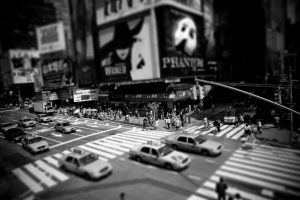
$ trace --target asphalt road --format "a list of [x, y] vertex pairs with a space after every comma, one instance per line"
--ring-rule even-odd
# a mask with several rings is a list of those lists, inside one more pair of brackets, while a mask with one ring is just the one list
[[[51, 146], [50, 151], [36, 155], [32, 155], [26, 151], [18, 144], [12, 144], [0, 138], [1, 159], [0, 164], [4, 167], [0, 181], [1, 191], [0, 195], [6, 199], [18, 196], [26, 196], [26, 194], [34, 193], [38, 199], [102, 199], [109, 200], [118, 199], [121, 192], [126, 192], [126, 199], [150, 199], [170, 199], [174, 200], [185, 199], [192, 200], [215, 199], [216, 195], [214, 191], [215, 184], [219, 177], [223, 176], [230, 187], [227, 193], [232, 194], [239, 192], [247, 199], [296, 199], [300, 196], [297, 191], [298, 187], [292, 184], [300, 183], [300, 174], [296, 170], [300, 161], [299, 152], [279, 149], [269, 149], [263, 146], [247, 151], [241, 149], [241, 141], [234, 138], [233, 133], [235, 129], [237, 134], [240, 130], [225, 126], [220, 129], [225, 131], [222, 137], [207, 134], [207, 138], [221, 142], [224, 146], [224, 152], [218, 157], [205, 157], [197, 154], [187, 153], [192, 159], [191, 165], [186, 169], [180, 172], [172, 171], [144, 163], [139, 163], [128, 158], [128, 149], [132, 146], [150, 139], [158, 139], [172, 133], [167, 131], [142, 131], [138, 128], [116, 123], [102, 122], [97, 120], [81, 119], [70, 117], [55, 117], [54, 121], [69, 121], [77, 128], [77, 132], [69, 134], [62, 134], [53, 129], [55, 122], [49, 123], [40, 123], [35, 127], [26, 130], [35, 132], [46, 139]], [[102, 158], [111, 163], [114, 167], [113, 174], [99, 181], [88, 181], [81, 177], [59, 169], [57, 165], [57, 157], [65, 153], [72, 147], [79, 147], [96, 153]], [[0, 113], [0, 122], [17, 120], [25, 115], [32, 117], [30, 113], [18, 111]], [[39, 167], [41, 162], [45, 163], [48, 167]], [[43, 179], [39, 174], [43, 174], [47, 177]]]

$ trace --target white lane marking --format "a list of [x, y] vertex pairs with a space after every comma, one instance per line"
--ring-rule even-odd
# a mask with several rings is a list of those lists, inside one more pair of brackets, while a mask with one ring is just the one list
[[52, 133], [50, 134], [56, 137], [63, 137], [63, 135], [59, 133]]
[[77, 133], [71, 133], [73, 135], [80, 136], [81, 137], [86, 135], [82, 135]]
[[300, 177], [296, 177], [295, 175], [291, 175], [284, 173], [272, 170], [270, 170], [259, 168], [255, 166], [248, 165], [236, 163], [228, 160], [228, 161], [225, 162], [225, 165], [233, 166], [248, 170], [255, 171], [267, 174], [273, 175], [275, 177], [281, 177], [297, 181], [300, 181]]
[[246, 160], [261, 161], [259, 162], [274, 164], [280, 166], [292, 168], [298, 170], [299, 170], [299, 166], [291, 165], [292, 164], [287, 164], [283, 162], [273, 161], [274, 160], [269, 160], [262, 158], [260, 158], [252, 156], [242, 155], [235, 153], [234, 152], [233, 156], [239, 158], [248, 159]]
[[78, 147], [84, 150], [88, 151], [92, 153], [94, 153], [101, 156], [102, 157], [112, 159], [116, 158], [116, 156], [108, 153], [103, 152], [87, 146], [81, 145]]
[[118, 150], [125, 152], [129, 152], [129, 149], [127, 148], [121, 147], [120, 145], [116, 145], [116, 144], [109, 141], [97, 140], [99, 141], [95, 141], [92, 143], [96, 143], [101, 145], [104, 146]]
[[259, 153], [251, 152], [252, 151], [248, 152], [247, 152], [240, 150], [238, 150], [235, 152], [243, 155], [247, 155], [265, 158], [274, 160], [281, 161], [287, 163], [291, 163], [295, 164], [300, 165], [300, 160], [296, 160], [288, 158], [287, 159], [285, 158], [279, 157], [276, 155], [267, 155]]
[[247, 160], [236, 157], [232, 157], [230, 158], [229, 159], [229, 160], [237, 162], [242, 163], [249, 165], [260, 166], [258, 167], [263, 167], [284, 172], [297, 175], [298, 176], [300, 176], [300, 172], [298, 170], [294, 170], [286, 168], [287, 167], [282, 167], [274, 166], [274, 164], [273, 163], [269, 164], [264, 163], [260, 162], [258, 162], [251, 160]]
[[43, 160], [47, 161], [47, 162], [56, 167], [59, 167], [59, 163], [57, 159], [55, 159], [50, 156], [43, 158]]
[[[57, 143], [61, 143], [60, 144], [63, 142], [53, 139], [43, 136], [39, 135], [39, 137], [41, 137], [45, 139], [53, 141]], [[51, 148], [51, 147], [50, 146], [50, 148]]]
[[58, 183], [53, 180], [42, 171], [38, 168], [37, 169], [34, 165], [30, 164], [26, 164], [24, 167], [36, 178], [41, 182], [46, 185], [46, 186], [51, 187], [57, 184]]
[[143, 140], [137, 140], [125, 137], [119, 136], [120, 135], [115, 135], [110, 138], [112, 138], [117, 139], [130, 144], [135, 144], [133, 145], [138, 144], [140, 144], [145, 142], [146, 140], [141, 141]]
[[111, 137], [107, 138], [109, 137], [105, 138], [103, 138], [98, 141], [102, 141], [117, 145], [118, 146], [124, 147], [130, 149], [136, 145], [132, 144], [128, 144], [118, 140], [119, 139], [115, 139]]
[[241, 126], [238, 127], [233, 129], [233, 130], [226, 134], [226, 138], [229, 138], [233, 135], [237, 133], [244, 128], [242, 124]]
[[64, 150], [62, 153], [65, 155], [68, 154], [72, 153], [72, 152], [68, 150]]
[[130, 135], [138, 137], [143, 137], [141, 138], [146, 137], [150, 139], [160, 139], [161, 137], [162, 136], [150, 135], [137, 133], [131, 132], [124, 132], [121, 134], [126, 135]]
[[244, 182], [248, 184], [259, 186], [263, 188], [266, 188], [278, 191], [285, 193], [289, 193], [290, 194], [299, 196], [300, 194], [299, 192], [289, 190], [282, 185], [280, 185], [273, 183], [272, 183], [265, 181], [256, 179], [258, 178], [253, 178], [247, 177], [233, 173], [227, 172], [220, 170], [219, 169], [216, 173], [217, 175], [225, 177], [229, 179], [233, 179]]
[[203, 179], [201, 177], [192, 175], [188, 175], [189, 178], [192, 179], [200, 181]]
[[98, 132], [88, 135], [82, 137], [76, 138], [75, 139], [64, 142], [63, 142], [60, 144], [54, 145], [49, 148], [53, 148], [64, 145], [68, 143], [75, 142], [73, 141], [81, 140], [81, 139], [90, 137], [96, 135], [107, 132], [119, 129], [120, 128], [113, 128], [111, 129], [110, 129]]
[[116, 134], [115, 136], [114, 134], [114, 137], [118, 137], [122, 139], [136, 142], [145, 142], [149, 140], [150, 139], [138, 139], [134, 137], [120, 134]]
[[84, 145], [86, 145], [100, 150], [102, 150], [106, 152], [113, 153], [111, 154], [121, 155], [125, 153], [120, 151], [119, 151], [109, 148], [102, 146], [100, 145], [102, 144], [96, 143], [98, 144], [92, 143], [88, 143]]
[[274, 192], [270, 190], [264, 189], [261, 191], [262, 196], [263, 195], [268, 196], [272, 198], [274, 197]]
[[244, 130], [243, 129], [241, 130], [235, 135], [230, 139], [236, 140], [239, 139], [243, 134], [244, 136]]
[[38, 166], [46, 172], [50, 174], [56, 178], [61, 181], [65, 181], [68, 180], [69, 177], [52, 167], [47, 164], [41, 160], [37, 160], [36, 162], [35, 160], [36, 165]]
[[252, 171], [236, 168], [237, 167], [227, 166], [224, 165], [220, 167], [220, 169], [228, 171], [245, 175], [258, 178], [258, 179], [262, 179], [267, 180], [271, 182], [281, 183], [287, 185], [294, 187], [300, 188], [300, 184], [294, 181], [286, 180], [284, 179], [271, 176], [260, 173], [254, 172], [250, 172]]
[[207, 199], [196, 195], [192, 195], [186, 200], [207, 200]]
[[17, 176], [32, 192], [36, 193], [40, 192], [44, 190], [42, 186], [29, 176], [25, 173], [19, 168], [12, 170], [13, 174]]
[[222, 125], [227, 127], [223, 128], [225, 129], [221, 131], [215, 136], [219, 137], [223, 136], [225, 134], [231, 130], [233, 130], [231, 129], [235, 126], [231, 125]]
[[259, 144], [249, 143], [245, 143], [245, 144], [258, 147], [261, 148], [265, 148], [271, 150], [279, 150], [283, 152], [299, 153], [298, 154], [300, 153], [300, 150], [293, 149], [283, 148], [271, 146]]
[[206, 162], [211, 163], [215, 163], [215, 160], [207, 159], [205, 159]]
[[251, 152], [253, 152], [263, 154], [274, 156], [282, 157], [287, 158], [289, 158], [293, 160], [297, 160], [300, 161], [300, 157], [296, 155], [291, 153], [287, 153], [274, 151], [269, 151], [256, 149], [252, 149]]
[[119, 133], [115, 135], [121, 136], [132, 139], [144, 141], [152, 140], [155, 139], [153, 140], [158, 140], [158, 138], [154, 138], [150, 137], [150, 138], [146, 136], [139, 136], [131, 135], [120, 133]]
[[208, 189], [202, 188], [198, 188], [200, 189], [197, 189], [196, 193], [197, 191], [197, 193], [202, 195], [208, 197], [208, 198], [217, 199], [217, 193], [214, 191]]

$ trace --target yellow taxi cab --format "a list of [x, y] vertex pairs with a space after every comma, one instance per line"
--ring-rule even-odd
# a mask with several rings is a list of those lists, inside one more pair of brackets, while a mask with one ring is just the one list
[[58, 159], [59, 164], [62, 169], [72, 172], [76, 174], [81, 175], [88, 179], [99, 179], [104, 177], [107, 176], [112, 173], [113, 168], [111, 164], [105, 161], [100, 159], [97, 155], [83, 150], [81, 149], [74, 148], [70, 153], [64, 155]]
[[191, 159], [188, 155], [174, 150], [165, 144], [162, 143], [158, 141], [149, 141], [146, 143], [140, 144], [132, 148], [129, 152], [129, 156], [133, 159], [140, 162], [145, 162], [163, 167], [167, 169], [174, 170], [181, 170], [188, 167], [190, 165]]

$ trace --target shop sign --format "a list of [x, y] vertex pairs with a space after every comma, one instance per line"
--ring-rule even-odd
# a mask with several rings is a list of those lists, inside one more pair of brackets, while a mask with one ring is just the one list
[[[175, 100], [179, 98], [180, 97], [175, 94], [173, 93], [169, 94], [139, 94], [129, 95], [125, 95], [125, 99], [130, 100], [135, 100], [154, 101], [160, 101]], [[190, 96], [186, 94], [184, 97], [183, 94], [181, 94], [180, 98], [185, 97], [187, 98]]]
[[99, 90], [97, 89], [78, 89], [73, 91], [74, 102], [92, 101], [94, 101], [98, 100], [99, 92]]
[[66, 44], [64, 30], [63, 22], [57, 22], [59, 23], [55, 23], [44, 26], [38, 27], [36, 30], [38, 47], [40, 54], [50, 53], [58, 51], [61, 51], [66, 49]]

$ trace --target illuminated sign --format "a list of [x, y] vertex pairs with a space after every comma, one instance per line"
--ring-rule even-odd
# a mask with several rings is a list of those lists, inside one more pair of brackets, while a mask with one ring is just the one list
[[161, 70], [161, 78], [169, 77], [188, 76], [195, 75], [199, 73], [204, 71], [204, 33], [204, 27], [203, 17], [200, 15], [191, 14], [168, 6], [163, 6], [156, 8], [157, 17], [157, 21], [159, 40], [159, 50]]
[[64, 50], [66, 49], [66, 44], [64, 32], [63, 22], [59, 22], [57, 23], [56, 23], [40, 27], [39, 26], [36, 30], [38, 47], [39, 51], [41, 54]]
[[74, 102], [93, 101], [94, 101], [98, 100], [99, 92], [99, 90], [97, 89], [80, 89], [78, 90], [74, 90], [73, 94], [74, 100]]

